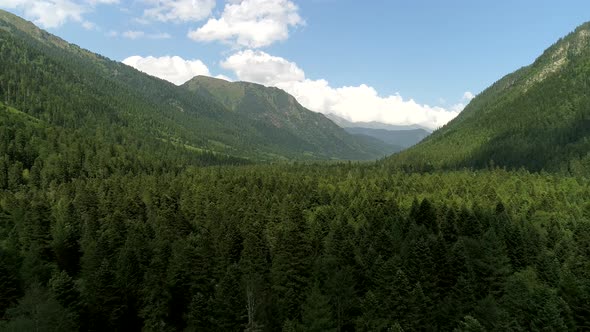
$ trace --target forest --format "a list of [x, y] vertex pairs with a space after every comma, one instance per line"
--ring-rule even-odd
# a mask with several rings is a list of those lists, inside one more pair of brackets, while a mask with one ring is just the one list
[[[81, 49], [0, 11], [0, 331], [397, 331], [590, 331], [590, 189], [588, 185], [588, 76], [584, 75], [590, 55], [571, 62], [574, 66], [546, 80], [545, 88], [551, 90], [568, 80], [573, 82], [562, 112], [539, 125], [533, 113], [517, 112], [522, 109], [550, 110], [563, 94], [544, 91], [542, 84], [529, 89], [525, 80], [543, 70], [533, 66], [502, 80], [473, 101], [458, 120], [436, 132], [415, 148], [376, 162], [353, 162], [346, 159], [373, 159], [378, 153], [329, 122], [311, 132], [319, 134], [313, 140], [303, 141], [296, 134], [258, 125], [252, 118], [228, 111], [219, 103]], [[477, 124], [472, 114], [491, 105], [515, 117], [505, 127], [492, 125], [505, 113], [486, 113]], [[562, 114], [568, 115], [569, 121], [552, 133], [543, 130]], [[516, 137], [511, 126], [537, 123]], [[552, 100], [538, 107], [532, 101], [545, 96]], [[547, 146], [527, 145], [540, 137]], [[506, 90], [516, 80], [520, 90]], [[456, 142], [476, 144], [458, 149]], [[289, 98], [278, 92], [269, 98]], [[498, 136], [485, 136], [495, 127]]]
[[[0, 124], [0, 279], [0, 329], [8, 331], [409, 331], [547, 331], [584, 330], [590, 328], [590, 191], [584, 178], [501, 169], [416, 172], [394, 171], [382, 164], [335, 163], [321, 164], [230, 165], [232, 160], [211, 160], [208, 166], [188, 160], [177, 168], [163, 167], [158, 159], [138, 161], [134, 149], [87, 140], [73, 145], [52, 130], [36, 128], [33, 120], [8, 121], [6, 116]], [[21, 138], [24, 133], [39, 138], [26, 141]]]

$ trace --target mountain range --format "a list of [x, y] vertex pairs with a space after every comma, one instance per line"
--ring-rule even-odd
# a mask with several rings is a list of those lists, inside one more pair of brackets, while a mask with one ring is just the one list
[[36, 27], [31, 23], [5, 11], [0, 11], [1, 62], [0, 67], [0, 100], [8, 106], [40, 121], [47, 127], [58, 127], [74, 131], [84, 128], [95, 135], [103, 129], [118, 132], [129, 141], [139, 141], [143, 144], [153, 144], [156, 149], [182, 148], [192, 154], [201, 154], [238, 157], [256, 161], [307, 159], [366, 160], [379, 158], [393, 151], [389, 145], [370, 137], [349, 134], [321, 114], [307, 110], [291, 96], [281, 90], [243, 82], [232, 83], [205, 77], [197, 77], [182, 86], [177, 86], [138, 71], [130, 67], [73, 45]]
[[459, 116], [429, 136], [425, 128], [412, 128], [373, 123], [353, 123], [332, 115], [327, 116], [305, 109], [294, 97], [279, 89], [246, 82], [232, 82], [201, 76], [196, 77], [181, 86], [177, 86], [73, 45], [38, 28], [31, 23], [5, 11], [0, 11], [0, 103], [10, 112], [3, 112], [4, 121], [28, 120], [24, 124], [45, 132], [58, 131], [69, 137], [80, 136], [114, 152], [112, 146], [123, 145], [136, 149], [135, 156], [149, 153], [150, 157], [174, 154], [179, 159], [209, 163], [221, 161], [241, 162], [288, 160], [374, 160], [409, 147], [387, 159], [386, 164], [419, 169], [485, 168], [491, 166], [580, 173], [590, 162], [590, 96], [587, 92], [590, 73], [590, 24], [584, 24], [546, 50], [534, 63], [504, 77], [474, 98]]
[[333, 114], [327, 114], [326, 116], [349, 133], [355, 135], [368, 136], [388, 144], [392, 147], [392, 152], [398, 152], [403, 150], [416, 144], [429, 135], [431, 131], [417, 125], [406, 125], [408, 126], [386, 124], [379, 122], [352, 122]]

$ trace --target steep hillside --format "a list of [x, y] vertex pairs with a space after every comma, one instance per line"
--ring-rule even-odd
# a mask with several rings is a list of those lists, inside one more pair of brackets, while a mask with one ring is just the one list
[[394, 165], [405, 165], [412, 168], [433, 167], [451, 168], [462, 167], [484, 168], [493, 165], [515, 168], [525, 167], [531, 170], [566, 171], [577, 173], [586, 173], [590, 162], [590, 95], [588, 91], [590, 84], [590, 23], [586, 23], [548, 49], [532, 64], [504, 77], [476, 97], [458, 117], [414, 147], [390, 158], [389, 162]]
[[[295, 123], [290, 130], [271, 125], [257, 118], [230, 111], [225, 103], [209, 96], [198, 94], [145, 74], [125, 65], [87, 51], [66, 42], [5, 11], [0, 12], [0, 101], [50, 125], [73, 129], [87, 129], [94, 134], [118, 128], [129, 137], [140, 137], [167, 143], [171, 147], [181, 147], [195, 153], [211, 152], [236, 156], [257, 160], [294, 159], [372, 159], [383, 155], [383, 150], [342, 131], [330, 128], [330, 124], [313, 118], [315, 114], [308, 111], [301, 114], [309, 119]], [[309, 137], [309, 133], [324, 133]]]
[[331, 154], [343, 156], [347, 158], [359, 158], [364, 159], [384, 154], [391, 151], [387, 145], [382, 142], [362, 137], [351, 136], [320, 113], [313, 112], [305, 108], [292, 96], [280, 89], [247, 82], [229, 82], [224, 80], [203, 76], [198, 76], [185, 83], [183, 87], [197, 95], [215, 100], [237, 115], [242, 116], [255, 123], [255, 127], [269, 137], [278, 145], [297, 147], [305, 154], [310, 156], [317, 155], [327, 156]]

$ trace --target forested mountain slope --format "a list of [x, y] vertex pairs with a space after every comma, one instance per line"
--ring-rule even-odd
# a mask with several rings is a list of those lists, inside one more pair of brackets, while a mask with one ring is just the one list
[[376, 140], [350, 135], [327, 118], [322, 114], [310, 111], [297, 102], [295, 98], [279, 88], [273, 87], [268, 87], [258, 84], [246, 82], [230, 82], [220, 79], [203, 76], [198, 76], [183, 84], [184, 88], [200, 96], [218, 101], [231, 111], [252, 121], [258, 129], [277, 144], [292, 147], [298, 147], [309, 154], [330, 155], [330, 154], [343, 155], [350, 154], [346, 151], [362, 151], [366, 156], [383, 154], [392, 150], [386, 145]]
[[492, 165], [514, 168], [525, 167], [531, 170], [566, 171], [588, 174], [590, 161], [590, 93], [590, 23], [586, 23], [548, 49], [532, 64], [504, 77], [473, 99], [460, 115], [416, 146], [389, 159], [392, 165], [404, 165], [416, 168], [435, 166], [445, 168], [468, 167], [482, 168]]
[[307, 126], [313, 127], [330, 126], [310, 121], [299, 123], [299, 130], [314, 130], [325, 134], [306, 141], [293, 133], [229, 110], [214, 98], [197, 94], [159, 79], [149, 76], [123, 64], [115, 62], [66, 42], [5, 11], [0, 11], [0, 101], [47, 123], [65, 128], [90, 129], [94, 133], [118, 128], [128, 132], [129, 137], [147, 137], [185, 148], [197, 153], [203, 150], [260, 160], [286, 159], [371, 159], [383, 155], [381, 151], [335, 127], [330, 130], [303, 128]]

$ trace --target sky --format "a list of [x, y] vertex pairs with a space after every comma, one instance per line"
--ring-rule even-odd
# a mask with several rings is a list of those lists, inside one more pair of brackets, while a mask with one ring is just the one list
[[472, 98], [505, 75], [532, 62], [548, 47], [586, 21], [590, 20], [590, 0], [507, 0], [485, 1], [461, 0], [367, 0], [35, 0], [0, 0], [0, 7], [27, 19], [65, 40], [179, 85], [196, 75], [206, 75], [234, 81], [243, 80], [281, 88], [295, 96], [299, 102], [312, 111], [337, 115], [351, 121], [375, 121], [397, 125], [418, 125], [432, 129], [440, 127], [459, 114]]

